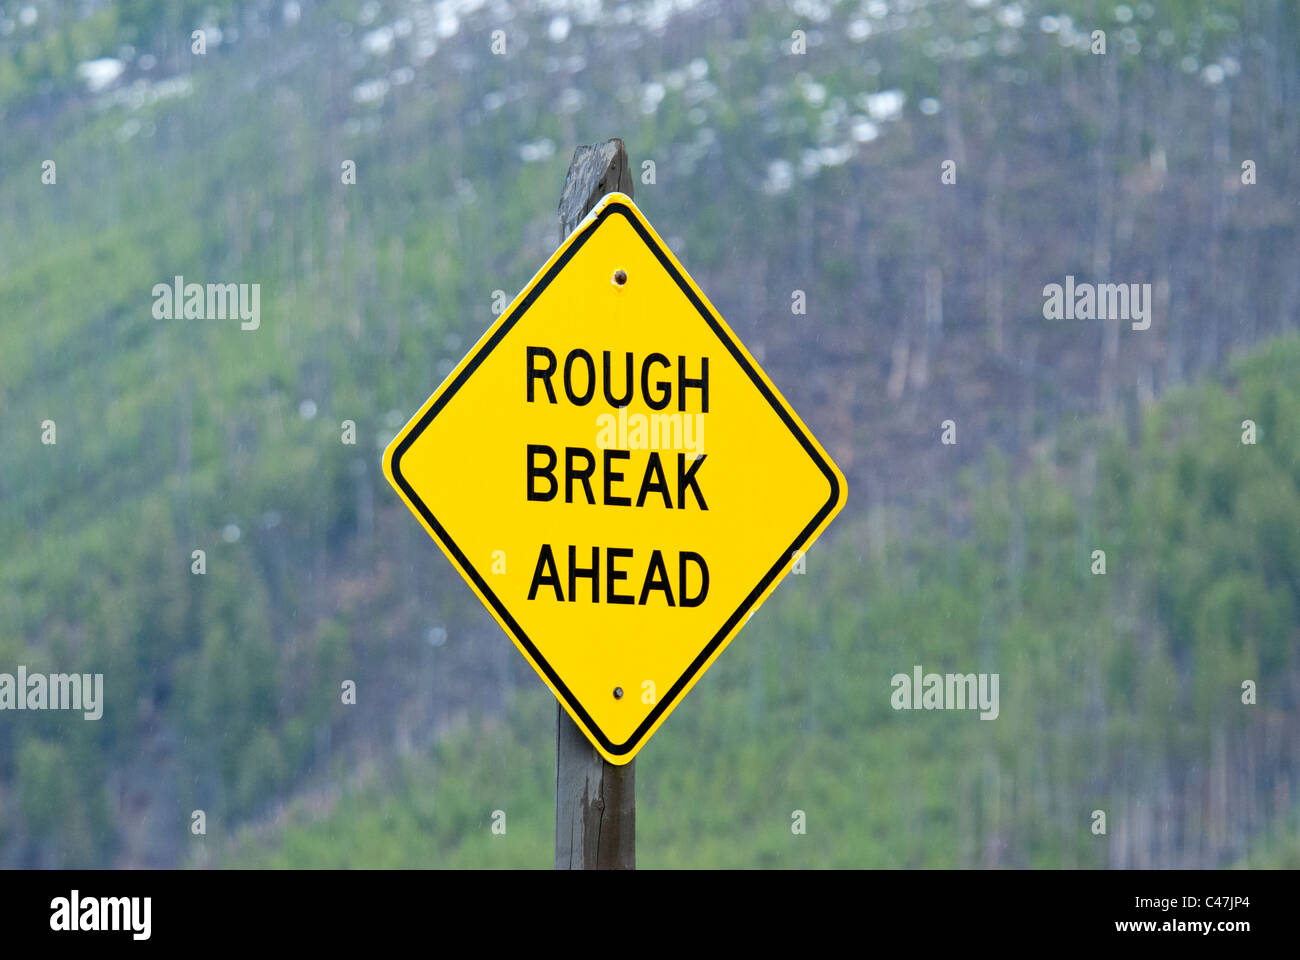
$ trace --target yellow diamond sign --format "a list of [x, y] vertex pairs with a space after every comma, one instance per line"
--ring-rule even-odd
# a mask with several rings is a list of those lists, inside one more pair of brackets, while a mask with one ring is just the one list
[[384, 453], [384, 471], [400, 495], [601, 754], [614, 764], [628, 763], [779, 582], [844, 504], [844, 477], [628, 197], [614, 192], [603, 198], [395, 438]]

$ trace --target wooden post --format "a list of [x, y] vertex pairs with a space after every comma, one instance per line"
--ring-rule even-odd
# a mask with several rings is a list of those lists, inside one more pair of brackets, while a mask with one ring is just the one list
[[[555, 869], [635, 869], [635, 761], [622, 766], [607, 763], [564, 709], [557, 703], [557, 742]], [[612, 139], [596, 144], [576, 147], [559, 202], [559, 239], [562, 243], [604, 195], [615, 191], [633, 196], [632, 173], [622, 139]]]

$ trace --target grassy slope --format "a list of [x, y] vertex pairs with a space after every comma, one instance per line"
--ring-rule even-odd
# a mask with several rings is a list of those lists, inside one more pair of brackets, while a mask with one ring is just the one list
[[[888, 542], [874, 560], [865, 529], [843, 530], [837, 542], [810, 555], [808, 576], [788, 580], [638, 758], [639, 862], [649, 867], [862, 866], [1107, 866], [1123, 861], [1112, 845], [1136, 824], [1143, 806], [1181, 803], [1161, 789], [1162, 776], [1213, 764], [1215, 736], [1225, 735], [1233, 753], [1267, 756], [1269, 730], [1294, 710], [1297, 691], [1297, 594], [1300, 590], [1300, 435], [1283, 412], [1300, 408], [1300, 338], [1276, 341], [1237, 362], [1229, 389], [1212, 382], [1177, 392], [1150, 410], [1133, 445], [1103, 431], [1095, 485], [1066, 449], [1021, 482], [1008, 482], [996, 456], [967, 482], [974, 522], [965, 535]], [[245, 837], [225, 862], [245, 866], [548, 866], [553, 838], [553, 702], [535, 689], [519, 695], [506, 719], [474, 723], [344, 795], [325, 811], [294, 810], [270, 836]], [[1001, 717], [990, 723], [959, 712], [896, 712], [889, 708], [889, 678], [916, 663], [934, 670], [981, 670], [1001, 673]], [[1295, 844], [1293, 810], [1256, 799], [1296, 776], [1293, 766], [1258, 764], [1248, 790], [1231, 795], [1229, 815], [1273, 824], [1242, 863], [1282, 866]], [[1173, 828], [1188, 846], [1209, 829], [1210, 812], [1169, 807]], [[1253, 414], [1261, 433], [1257, 446], [1241, 445], [1241, 420]], [[1091, 575], [1090, 552], [1098, 544], [1108, 552], [1107, 576]], [[1092, 810], [1108, 811], [1109, 836], [1090, 834]], [[1259, 704], [1241, 704], [1242, 679], [1257, 680]], [[808, 835], [793, 836], [789, 823], [796, 808], [807, 813]], [[506, 836], [490, 832], [492, 810], [507, 812]], [[1234, 863], [1240, 838], [1212, 856]], [[1193, 773], [1184, 789], [1194, 797], [1205, 782]]]

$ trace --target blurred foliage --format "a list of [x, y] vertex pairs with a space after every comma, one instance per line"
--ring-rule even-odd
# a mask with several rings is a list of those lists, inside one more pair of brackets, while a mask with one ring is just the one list
[[[1286, 410], [1300, 409], [1300, 338], [1292, 335], [1240, 359], [1232, 390], [1206, 382], [1175, 392], [1147, 411], [1139, 438], [1108, 435], [1092, 474], [1048, 461], [1017, 482], [997, 453], [966, 477], [971, 532], [955, 539], [945, 534], [951, 506], [938, 505], [934, 522], [876, 548], [861, 524], [809, 554], [807, 576], [788, 578], [638, 757], [638, 857], [644, 867], [1102, 867], [1115, 864], [1114, 838], [1165, 776], [1202, 763], [1221, 734], [1255, 759], [1224, 815], [1240, 825], [1250, 807], [1288, 783], [1293, 770], [1267, 762], [1268, 727], [1297, 709], [1300, 512], [1300, 447], [1263, 428], [1255, 446], [1243, 445], [1241, 422], [1265, 394]], [[228, 863], [243, 866], [549, 866], [553, 839], [554, 701], [536, 691], [520, 694], [507, 718], [476, 721], [444, 738], [430, 754], [356, 786], [324, 810], [296, 811], [270, 840], [245, 837]], [[976, 712], [894, 712], [889, 679], [916, 664], [931, 672], [997, 672], [1001, 677], [999, 718], [981, 722]], [[1294, 810], [1267, 804], [1262, 818], [1280, 832], [1246, 862], [1276, 867], [1295, 860]], [[1211, 811], [1192, 809], [1172, 825], [1178, 844], [1193, 847]], [[1090, 833], [1092, 810], [1108, 810], [1108, 837]], [[507, 834], [491, 834], [492, 810], [507, 811]], [[1242, 680], [1258, 684], [1258, 704], [1242, 704]], [[807, 813], [807, 835], [791, 834], [792, 811]], [[1092, 574], [1092, 550], [1106, 550], [1107, 574]]]
[[[550, 854], [551, 702], [383, 482], [377, 459], [384, 444], [490, 322], [493, 290], [517, 291], [555, 246], [554, 206], [572, 145], [619, 133], [659, 177], [636, 191], [645, 209], [817, 433], [870, 468], [896, 462], [917, 503], [868, 502], [852, 468], [850, 506], [801, 579], [786, 584], [663, 729], [640, 761], [642, 861], [649, 865], [1093, 865], [1124, 861], [1082, 828], [1091, 809], [1166, 799], [1195, 866], [1245, 855], [1244, 833], [1196, 841], [1223, 813], [1195, 806], [1215, 757], [1257, 757], [1237, 802], [1259, 812], [1233, 829], [1263, 831], [1287, 804], [1296, 761], [1277, 745], [1295, 727], [1300, 475], [1294, 340], [1275, 341], [1224, 370], [1219, 345], [1244, 347], [1294, 323], [1294, 205], [1296, 6], [1277, 2], [981, 4], [827, 4], [735, 3], [659, 23], [663, 4], [617, 4], [591, 19], [525, 3], [506, 23], [512, 57], [487, 53], [500, 3], [460, 18], [426, 3], [0, 2], [0, 670], [104, 672], [106, 706], [97, 723], [37, 712], [0, 721], [0, 864], [41, 867], [199, 863], [187, 815], [207, 811], [210, 847], [246, 830], [230, 862], [287, 865], [547, 865]], [[1168, 392], [1132, 438], [1089, 417], [1068, 386], [1096, 388], [1097, 343], [1077, 329], [1044, 332], [1038, 363], [988, 357], [984, 213], [1006, 217], [1007, 276], [1056, 276], [1093, 248], [1097, 198], [1132, 174], [1129, 264], [1186, 263], [1160, 357], [1204, 356], [1223, 381]], [[887, 678], [912, 666], [1003, 673], [1001, 719], [890, 711]], [[931, 395], [884, 401], [885, 356], [921, 309], [919, 277], [934, 262], [945, 274]], [[234, 321], [154, 321], [151, 289], [174, 278], [260, 283], [262, 329], [244, 334]], [[984, 208], [945, 207], [930, 176], [959, 135], [978, 164], [1004, 143], [1023, 150], [1009, 191], [968, 190]], [[968, 457], [963, 480], [930, 471], [901, 444], [925, 444], [937, 409], [991, 417], [986, 433], [963, 424], [962, 453], [1004, 445], [1008, 453]], [[1262, 171], [1256, 207], [1206, 208], [1214, 138], [1249, 145]], [[1142, 49], [1117, 61], [1116, 112], [1094, 102], [1096, 61], [1063, 41], [1099, 19]], [[816, 327], [789, 323], [789, 289], [809, 287]], [[873, 115], [869, 96], [901, 90], [907, 108], [896, 122]], [[120, 78], [91, 91], [79, 65], [116, 58]], [[810, 57], [787, 57], [781, 47], [795, 29], [810, 29]], [[1165, 193], [1143, 186], [1158, 151], [1168, 151]], [[1210, 260], [1234, 295], [1194, 287]], [[1086, 557], [1096, 545], [1108, 550], [1109, 575], [1091, 578]], [[1260, 680], [1260, 706], [1238, 707], [1241, 678]], [[204, 58], [190, 54], [190, 31], [216, 27]], [[790, 837], [790, 810], [808, 811], [809, 836]], [[1259, 421], [1259, 446], [1238, 444], [1245, 416]], [[1016, 435], [1021, 393], [1030, 396], [1032, 430]], [[496, 808], [508, 811], [507, 838], [486, 830]], [[924, 431], [879, 419], [907, 409]], [[356, 161], [358, 186], [340, 184], [342, 161]], [[339, 703], [346, 679], [358, 682], [358, 706]], [[1171, 359], [1159, 385], [1177, 385], [1184, 369]], [[190, 574], [193, 550], [206, 550], [207, 575]], [[57, 445], [38, 442], [44, 420], [57, 423]], [[344, 420], [356, 422], [357, 446], [339, 443]], [[43, 161], [57, 162], [57, 184], [40, 183]], [[1216, 112], [1230, 81], [1234, 110]]]

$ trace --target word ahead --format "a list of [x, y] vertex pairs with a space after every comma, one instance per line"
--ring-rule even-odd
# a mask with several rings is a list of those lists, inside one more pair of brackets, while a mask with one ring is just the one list
[[[623, 595], [616, 592], [617, 581], [627, 580], [628, 573], [616, 568], [617, 561], [634, 556], [632, 548], [606, 548], [605, 553], [605, 575], [606, 591], [603, 598], [607, 603], [645, 605], [651, 591], [660, 591], [668, 606], [676, 604], [661, 550], [652, 550], [639, 596]], [[678, 556], [678, 597], [683, 608], [701, 605], [707, 595], [709, 582], [707, 565], [699, 554], [684, 550]], [[578, 598], [577, 580], [586, 578], [590, 583], [590, 598], [593, 603], [600, 601], [600, 547], [591, 547], [590, 567], [578, 567], [576, 546], [568, 545], [568, 599], [575, 602]], [[540, 586], [553, 587], [557, 601], [565, 600], [552, 546], [543, 543], [528, 595], [529, 601], [534, 599]], [[688, 569], [691, 565], [698, 571], [699, 586], [694, 596], [688, 595]]]
[[602, 756], [616, 764], [629, 762], [843, 506], [843, 476], [626, 195], [610, 194], [601, 200], [395, 438], [383, 456], [385, 473], [400, 495]]

